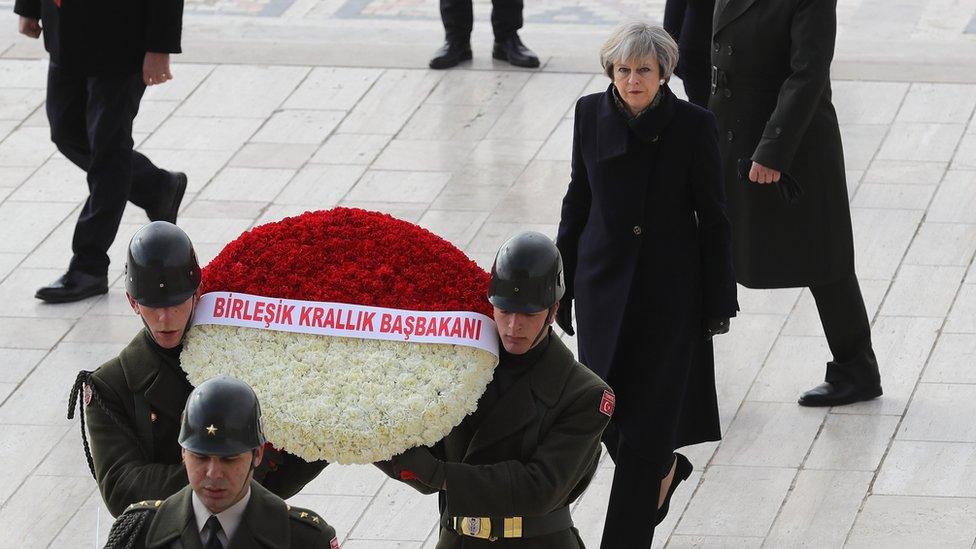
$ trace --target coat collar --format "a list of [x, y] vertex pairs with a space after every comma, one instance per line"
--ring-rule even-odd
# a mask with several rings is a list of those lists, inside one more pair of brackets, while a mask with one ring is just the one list
[[[251, 480], [251, 496], [238, 529], [230, 543], [228, 549], [259, 549], [263, 547], [290, 547], [290, 526], [286, 504], [258, 483]], [[181, 491], [164, 501], [151, 525], [147, 534], [146, 548], [165, 548], [178, 538], [186, 549], [203, 549], [192, 507], [192, 487], [186, 486]]]
[[615, 103], [613, 83], [611, 83], [599, 101], [597, 116], [598, 132], [597, 136], [598, 152], [598, 162], [625, 154], [630, 140], [629, 134], [632, 130], [641, 140], [648, 142], [656, 142], [673, 117], [676, 99], [666, 84], [661, 86], [661, 100], [657, 106], [645, 112], [631, 126], [619, 111]]
[[717, 36], [720, 31], [727, 25], [747, 11], [757, 0], [729, 0], [729, 2], [718, 16], [713, 26], [712, 37]]
[[550, 408], [557, 403], [572, 369], [569, 365], [576, 364], [572, 354], [556, 335], [551, 335], [549, 347], [536, 364], [531, 366], [532, 370], [520, 378], [510, 390], [501, 396], [473, 436], [464, 457], [471, 456], [507, 436], [522, 429], [536, 418], [536, 398]]
[[182, 400], [173, 396], [188, 393], [189, 384], [182, 376], [182, 370], [178, 360], [162, 353], [151, 345], [143, 329], [120, 354], [120, 360], [129, 390], [134, 393], [144, 392], [146, 399], [152, 406], [153, 410], [161, 413], [178, 422], [186, 403]]

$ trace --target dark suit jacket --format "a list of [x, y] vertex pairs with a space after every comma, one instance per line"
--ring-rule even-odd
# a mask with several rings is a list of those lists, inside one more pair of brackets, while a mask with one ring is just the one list
[[[718, 422], [711, 348], [702, 338], [705, 317], [734, 317], [738, 308], [731, 256], [731, 234], [725, 206], [714, 117], [708, 111], [676, 98], [665, 85], [659, 105], [641, 115], [633, 129], [615, 104], [612, 84], [605, 92], [582, 97], [576, 107], [571, 177], [563, 203], [557, 243], [563, 257], [568, 299], [575, 298], [580, 360], [609, 383], [619, 397], [614, 422], [634, 447], [645, 448], [681, 445], [718, 438]], [[689, 426], [675, 435], [682, 409], [688, 410]]]
[[62, 0], [60, 9], [52, 0], [16, 0], [14, 9], [17, 14], [25, 17], [42, 20], [44, 43], [52, 62], [67, 72], [82, 76], [141, 73], [145, 52], [181, 53], [181, 45], [183, 0]]
[[[330, 549], [332, 541], [336, 538], [336, 532], [325, 520], [310, 510], [290, 506], [256, 482], [251, 481], [252, 492], [237, 530], [226, 549]], [[137, 531], [134, 549], [169, 549], [175, 544], [183, 549], [203, 549], [191, 500], [192, 488], [188, 486], [164, 501], [146, 501], [135, 504], [126, 509], [125, 514], [147, 513], [141, 528]]]
[[[733, 224], [735, 263], [739, 282], [748, 287], [761, 288], [816, 286], [846, 278], [854, 274], [853, 241], [842, 144], [837, 117], [831, 100], [830, 71], [836, 31], [835, 0], [731, 0], [713, 24], [713, 62], [720, 70], [720, 86], [711, 97], [709, 106], [718, 118], [730, 215]], [[774, 184], [760, 185], [737, 179], [736, 164], [741, 157], [790, 174], [805, 190], [798, 204], [792, 206], [782, 200]]]
[[[539, 360], [484, 414], [480, 425], [474, 426], [470, 415], [433, 449], [435, 455], [447, 462], [447, 490], [439, 493], [440, 511], [448, 516], [485, 517], [541, 516], [568, 505], [580, 497], [595, 473], [600, 455], [600, 437], [610, 418], [601, 411], [601, 404], [609, 387], [574, 359], [572, 354], [558, 338], [552, 336], [549, 346]], [[473, 547], [536, 549], [569, 549], [582, 546], [574, 528], [539, 537], [490, 541], [461, 536], [442, 528], [437, 549], [459, 549]], [[424, 494], [436, 492], [416, 481], [409, 483]]]
[[[163, 352], [151, 343], [143, 331], [115, 358], [102, 365], [91, 377], [92, 390], [95, 394], [85, 408], [86, 417], [98, 486], [106, 505], [113, 516], [117, 516], [130, 504], [137, 501], [164, 499], [188, 485], [178, 442], [181, 415], [192, 387], [186, 379], [177, 357]], [[277, 471], [260, 470], [257, 474], [264, 485], [283, 498], [296, 494], [327, 465], [323, 460], [309, 463], [293, 455], [285, 454]], [[149, 423], [137, 415], [135, 395], [144, 394], [152, 419]], [[151, 445], [140, 439], [140, 423], [150, 426], [153, 438]], [[124, 427], [117, 425], [118, 419]]]

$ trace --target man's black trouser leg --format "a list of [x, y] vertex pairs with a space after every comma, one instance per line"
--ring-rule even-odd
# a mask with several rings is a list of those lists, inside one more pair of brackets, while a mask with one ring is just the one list
[[109, 263], [107, 252], [115, 238], [126, 202], [130, 201], [143, 208], [151, 207], [162, 198], [165, 185], [171, 181], [171, 175], [152, 164], [145, 156], [133, 151], [132, 127], [145, 87], [139, 74], [87, 77], [69, 75], [52, 64], [49, 68], [46, 108], [53, 141], [64, 156], [87, 173], [89, 194], [77, 221], [72, 243], [73, 255], [69, 268], [96, 275], [106, 274]]
[[470, 36], [473, 26], [473, 13], [472, 0], [440, 0], [440, 13], [445, 30], [445, 34], [447, 42], [466, 44], [470, 43]]
[[523, 26], [523, 0], [492, 0], [492, 8], [491, 21], [495, 40], [499, 42], [511, 37]]
[[881, 383], [877, 361], [872, 346], [870, 324], [856, 275], [852, 275], [837, 282], [810, 288], [816, 303], [828, 344], [834, 359], [828, 366], [827, 381], [845, 381], [867, 386]]
[[671, 451], [664, 452], [666, 463], [655, 463], [634, 449], [625, 442], [611, 421], [603, 438], [610, 456], [615, 464], [615, 468], [600, 549], [650, 549], [653, 538], [657, 513], [657, 506], [662, 478], [667, 475], [671, 464]]

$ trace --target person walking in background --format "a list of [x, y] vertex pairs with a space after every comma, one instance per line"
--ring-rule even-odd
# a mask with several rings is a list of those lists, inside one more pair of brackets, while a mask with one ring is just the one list
[[710, 83], [711, 30], [715, 0], [666, 0], [663, 26], [679, 44], [679, 60], [674, 72], [682, 81], [689, 102], [707, 109]]
[[570, 182], [562, 205], [557, 244], [564, 258], [567, 289], [557, 313], [558, 324], [573, 335], [571, 304], [576, 299], [579, 360], [607, 381], [617, 396], [616, 411], [602, 438], [616, 466], [601, 547], [605, 549], [649, 548], [655, 527], [668, 513], [671, 495], [692, 470], [691, 463], [674, 449], [720, 438], [711, 336], [728, 331], [729, 320], [738, 310], [732, 260], [731, 228], [726, 212], [715, 117], [706, 110], [676, 98], [666, 84], [678, 60], [678, 46], [663, 28], [636, 22], [619, 27], [601, 48], [600, 61], [611, 82], [606, 91], [581, 98], [576, 107]]
[[[535, 68], [541, 65], [538, 56], [523, 44], [517, 33], [523, 25], [523, 0], [492, 0], [491, 22], [494, 35], [492, 58], [508, 62], [517, 67]], [[433, 69], [446, 69], [473, 58], [469, 40], [473, 25], [473, 0], [440, 0], [440, 12], [445, 31], [445, 43], [434, 55], [428, 65]]]
[[50, 285], [38, 289], [34, 297], [50, 303], [72, 302], [107, 292], [108, 250], [115, 238], [127, 200], [144, 209], [150, 219], [174, 222], [188, 182], [185, 174], [161, 169], [133, 149], [132, 128], [145, 87], [171, 80], [170, 53], [180, 53], [183, 1], [179, 0], [111, 0], [89, 1], [65, 0], [16, 0], [14, 11], [20, 16], [19, 33], [36, 39], [43, 33], [45, 47], [50, 55], [47, 87], [46, 108], [52, 139], [61, 154], [87, 173], [89, 194], [76, 224], [72, 242], [73, 255], [66, 273]]
[[799, 397], [800, 406], [836, 406], [872, 399], [882, 394], [878, 364], [871, 343], [871, 328], [855, 272], [853, 239], [842, 144], [837, 117], [831, 101], [830, 69], [836, 33], [835, 0], [719, 0], [716, 8], [712, 41], [713, 81], [709, 106], [719, 121], [725, 178], [734, 238], [734, 259], [738, 282], [749, 288], [809, 287], [815, 300], [833, 360], [827, 364], [825, 382]]

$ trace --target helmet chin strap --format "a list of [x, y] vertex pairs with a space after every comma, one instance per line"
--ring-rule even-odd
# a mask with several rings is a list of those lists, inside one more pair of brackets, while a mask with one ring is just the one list
[[531, 349], [538, 345], [542, 340], [548, 333], [549, 328], [553, 322], [555, 317], [555, 309], [556, 305], [554, 305], [548, 309], [546, 321], [534, 340], [530, 348]]

